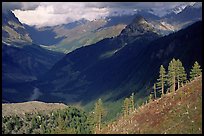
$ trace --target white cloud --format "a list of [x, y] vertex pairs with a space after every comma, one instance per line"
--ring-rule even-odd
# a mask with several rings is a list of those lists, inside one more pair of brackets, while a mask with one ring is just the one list
[[30, 25], [35, 25], [38, 27], [48, 26], [52, 26], [56, 25], [70, 22], [78, 20], [84, 18], [91, 21], [92, 20], [103, 17], [109, 15], [109, 11], [108, 8], [102, 8], [90, 7], [86, 7], [86, 5], [82, 3], [83, 4], [77, 3], [54, 3], [56, 4], [50, 3], [41, 3], [38, 7], [33, 10], [23, 10], [17, 9], [13, 11], [16, 16], [18, 17], [21, 22]]
[[23, 11], [21, 10], [16, 10], [14, 11], [15, 15], [19, 18], [20, 22], [30, 25], [35, 25], [39, 27], [46, 26], [51, 26], [62, 23], [63, 22], [69, 21], [69, 19], [72, 20], [65, 14], [55, 14], [52, 6], [45, 6], [47, 7], [42, 6], [38, 6], [35, 10], [27, 10]]
[[11, 3], [3, 3], [3, 7], [6, 7], [14, 10], [14, 14], [18, 17], [21, 22], [30, 25], [36, 25], [39, 27], [46, 26], [50, 26], [62, 24], [78, 20], [84, 18], [88, 20], [93, 20], [99, 18], [108, 16], [112, 15], [125, 14], [130, 14], [134, 12], [134, 10], [139, 9], [147, 9], [151, 8], [156, 14], [160, 16], [163, 15], [170, 9], [181, 4], [189, 4], [189, 2], [18, 2], [19, 3], [15, 2]]

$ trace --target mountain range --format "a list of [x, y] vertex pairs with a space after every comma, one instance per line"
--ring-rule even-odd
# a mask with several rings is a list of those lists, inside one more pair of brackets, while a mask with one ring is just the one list
[[[149, 12], [140, 11], [140, 14], [109, 17], [105, 19], [90, 21], [83, 19], [72, 23], [59, 26], [43, 28], [36, 28], [22, 24], [18, 20], [11, 11], [3, 15], [6, 20], [2, 20], [2, 70], [3, 90], [2, 97], [3, 101], [18, 102], [33, 100], [39, 100], [48, 102], [80, 103], [84, 105], [101, 97], [106, 101], [116, 101], [129, 95], [134, 91], [137, 99], [141, 99], [147, 96], [152, 89], [152, 87], [158, 77], [159, 68], [162, 63], [166, 69], [169, 61], [173, 58], [180, 59], [188, 73], [194, 62], [197, 61], [202, 65], [201, 59], [202, 55], [201, 49], [202, 29], [202, 19], [201, 14], [197, 14], [191, 18], [185, 16], [189, 16], [189, 11], [195, 9], [195, 13], [200, 12], [199, 8], [193, 8], [189, 6], [178, 13], [172, 16], [157, 17]], [[170, 22], [168, 18], [176, 18], [182, 20], [178, 23]], [[42, 40], [47, 36], [48, 40]], [[57, 50], [64, 53], [56, 52]], [[42, 34], [46, 36], [42, 38]]]
[[[24, 94], [30, 94], [29, 91], [25, 90], [20, 91], [18, 95], [17, 91], [15, 89], [18, 87], [22, 87], [25, 82], [36, 80], [41, 74], [43, 74], [54, 65], [54, 63], [58, 61], [63, 55], [62, 53], [50, 51], [43, 48], [38, 45], [34, 44], [28, 33], [24, 27], [14, 15], [11, 11], [4, 11], [2, 15], [3, 18], [2, 23], [2, 90], [3, 98], [8, 92], [8, 97], [12, 97], [10, 93], [19, 96], [23, 98]], [[29, 93], [24, 93], [24, 92], [28, 92]]]
[[120, 35], [114, 38], [105, 39], [93, 45], [78, 49], [68, 54], [55, 64], [52, 69], [40, 78], [36, 85], [39, 87], [43, 94], [45, 94], [46, 100], [44, 96], [38, 98], [48, 101], [53, 97], [59, 97], [62, 101], [71, 102], [80, 102], [84, 103], [88, 102], [92, 99], [96, 99], [101, 96], [106, 96], [106, 100], [114, 101], [131, 93], [134, 92], [140, 97], [145, 96], [151, 89], [158, 75], [158, 71], [161, 64], [167, 67], [169, 61], [173, 58], [180, 59], [188, 72], [195, 61], [198, 61], [201, 65], [201, 42], [202, 34], [201, 30], [202, 22], [198, 22], [182, 30], [164, 37], [157, 34], [155, 29], [149, 25], [147, 21], [141, 17], [137, 17], [134, 22], [129, 25], [122, 31]]
[[168, 35], [168, 34], [179, 30], [190, 25], [192, 23], [202, 19], [202, 5], [200, 6], [198, 2], [194, 4], [186, 5], [181, 5], [174, 8], [169, 11], [168, 14], [162, 17], [155, 15], [154, 11], [150, 9], [139, 9], [135, 11], [131, 14], [126, 14], [116, 13], [111, 16], [105, 17], [107, 18], [98, 19], [91, 21], [84, 19], [77, 20], [77, 21], [52, 27], [48, 27], [38, 28], [34, 26], [29, 26], [24, 23], [24, 26], [32, 38], [34, 43], [41, 45], [47, 49], [61, 52], [68, 53], [80, 47], [90, 45], [95, 43], [103, 39], [118, 36], [125, 26], [131, 23], [137, 15], [141, 15], [155, 27], [161, 35]]

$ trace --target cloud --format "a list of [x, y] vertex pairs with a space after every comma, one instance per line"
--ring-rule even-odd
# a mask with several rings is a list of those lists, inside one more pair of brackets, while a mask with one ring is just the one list
[[22, 23], [25, 23], [29, 25], [35, 25], [38, 27], [48, 26], [52, 26], [60, 24], [67, 23], [78, 20], [84, 18], [91, 21], [98, 18], [105, 17], [109, 15], [109, 10], [106, 8], [99, 7], [99, 8], [92, 6], [88, 6], [84, 3], [54, 3], [48, 2], [50, 3], [40, 3], [40, 5], [33, 10], [24, 10], [18, 9], [14, 10], [14, 13], [19, 19]]
[[26, 10], [30, 9], [30, 10], [34, 9], [40, 5], [40, 2], [2, 2], [2, 9], [5, 10], [13, 10], [17, 9]]
[[173, 8], [181, 4], [189, 4], [189, 2], [11, 2], [4, 2], [2, 6], [6, 9], [12, 9], [14, 13], [19, 19], [22, 23], [25, 23], [29, 25], [35, 25], [38, 27], [48, 26], [52, 26], [67, 23], [78, 20], [84, 18], [88, 20], [93, 20], [95, 19], [113, 15], [126, 14], [131, 14], [135, 12], [136, 10], [141, 9], [149, 9], [151, 8], [154, 12], [156, 14], [160, 16], [161, 16], [166, 13], [169, 9]]
[[46, 26], [53, 26], [57, 24], [62, 24], [60, 23], [72, 21], [72, 19], [68, 16], [65, 14], [58, 14], [54, 13], [54, 10], [52, 6], [42, 7], [44, 6], [39, 6], [34, 10], [24, 10], [26, 11], [19, 10], [15, 10], [15, 14], [23, 24], [24, 23], [31, 25], [35, 25], [39, 27]]

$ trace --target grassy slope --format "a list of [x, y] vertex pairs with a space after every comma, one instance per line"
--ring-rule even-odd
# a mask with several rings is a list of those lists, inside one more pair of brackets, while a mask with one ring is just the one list
[[46, 103], [38, 101], [30, 101], [28, 102], [18, 103], [14, 103], [2, 104], [2, 116], [8, 116], [15, 115], [22, 116], [26, 114], [24, 113], [32, 113], [43, 112], [48, 113], [53, 110], [59, 109], [63, 109], [68, 107], [67, 105], [60, 103]]
[[[56, 51], [61, 52], [68, 53], [74, 50], [83, 46], [91, 45], [97, 42], [106, 38], [114, 37], [120, 34], [120, 33], [124, 28], [127, 25], [120, 24], [118, 25], [105, 28], [107, 29], [103, 29], [97, 30], [97, 29], [100, 25], [89, 27], [87, 25], [87, 28], [83, 26], [80, 26], [67, 32], [67, 38], [66, 38], [59, 43], [60, 44], [49, 46], [42, 46], [45, 48]], [[87, 31], [82, 31], [85, 30]]]
[[195, 80], [187, 84], [183, 87], [176, 91], [176, 93], [171, 93], [167, 94], [161, 98], [151, 102], [143, 106], [138, 109], [128, 117], [124, 119], [122, 117], [120, 118], [103, 129], [101, 133], [139, 133], [155, 133], [159, 134], [163, 133], [163, 134], [167, 133], [197, 134], [202, 134], [202, 77], [200, 77]]

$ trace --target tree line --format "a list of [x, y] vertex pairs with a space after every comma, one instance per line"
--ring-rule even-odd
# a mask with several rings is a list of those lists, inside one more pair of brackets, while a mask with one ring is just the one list
[[[163, 65], [160, 66], [159, 75], [159, 76], [156, 83], [153, 84], [153, 94], [151, 91], [148, 98], [149, 102], [158, 97], [157, 94], [159, 93], [160, 96], [162, 96], [166, 94], [167, 93], [174, 92], [181, 87], [182, 87], [187, 83], [189, 82], [187, 78], [187, 75], [185, 69], [182, 64], [182, 63], [178, 58], [177, 60], [173, 58], [170, 62], [168, 66], [168, 71], [166, 71]], [[106, 115], [105, 113], [105, 109], [102, 102], [101, 97], [95, 104], [94, 113], [93, 111], [94, 116], [95, 126], [95, 133], [100, 132], [101, 130], [102, 118]], [[135, 111], [135, 102], [134, 93], [132, 93], [130, 97], [126, 97], [123, 102], [122, 109], [122, 116], [125, 118], [129, 115]], [[202, 74], [200, 66], [197, 61], [196, 61], [192, 67], [191, 71], [190, 72], [190, 81], [194, 80], [194, 79]]]
[[[190, 78], [188, 81], [187, 76], [185, 69], [182, 64], [182, 63], [178, 58], [177, 60], [173, 58], [170, 62], [168, 66], [168, 70], [167, 73], [163, 65], [160, 66], [159, 76], [156, 83], [154, 84], [153, 89], [154, 98], [156, 99], [157, 97], [157, 93], [159, 93], [162, 97], [165, 93], [174, 92], [178, 89], [183, 86], [188, 82], [194, 80], [194, 79], [202, 74], [200, 66], [197, 61], [196, 61], [192, 67], [191, 71], [190, 72]], [[150, 94], [149, 98], [152, 99], [152, 92], [150, 92]]]
[[[39, 113], [35, 114], [25, 114], [25, 117], [14, 116], [10, 117], [2, 117], [2, 134], [22, 133], [31, 134], [38, 134], [45, 133], [49, 134], [58, 133], [63, 133], [84, 134], [97, 133], [101, 131], [102, 125], [104, 122], [104, 118], [107, 114], [105, 107], [103, 106], [103, 102], [100, 97], [96, 102], [93, 110], [90, 115], [74, 107], [69, 107], [65, 109], [61, 110], [57, 110], [52, 112], [48, 114], [43, 114]], [[186, 72], [184, 67], [183, 67], [182, 63], [178, 58], [177, 60], [173, 58], [170, 62], [168, 66], [168, 70], [167, 72], [163, 65], [160, 66], [159, 75], [157, 81], [153, 86], [153, 92], [151, 91], [148, 98], [149, 102], [154, 99], [158, 98], [158, 94], [162, 96], [170, 92], [174, 92], [181, 87], [183, 87], [188, 81]], [[126, 118], [129, 115], [135, 111], [135, 96], [134, 91], [130, 96], [125, 98], [122, 105], [122, 117]], [[192, 67], [190, 74], [190, 81], [194, 80], [194, 79], [202, 74], [200, 66], [197, 61], [196, 61]]]
[[93, 133], [92, 131], [93, 127], [93, 123], [92, 120], [89, 115], [82, 111], [74, 107], [67, 107], [69, 108], [55, 110], [47, 114], [39, 112], [37, 113], [27, 113], [26, 112], [24, 116], [12, 115], [14, 116], [3, 116], [2, 119], [2, 134], [88, 134]]

